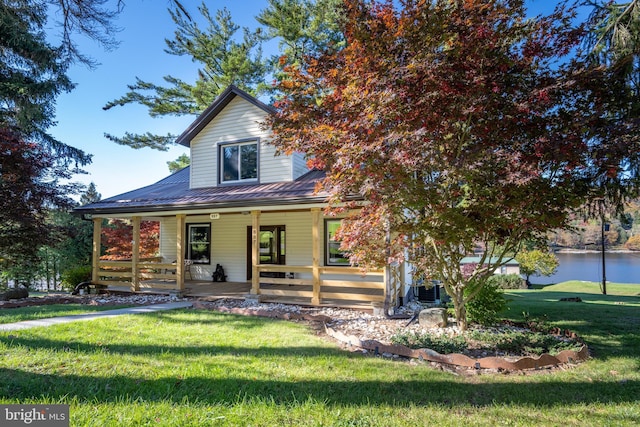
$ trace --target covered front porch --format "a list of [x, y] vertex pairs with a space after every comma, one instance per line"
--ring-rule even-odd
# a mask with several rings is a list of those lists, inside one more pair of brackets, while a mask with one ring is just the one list
[[[259, 301], [321, 306], [372, 308], [394, 307], [402, 295], [402, 265], [364, 273], [360, 268], [325, 265], [327, 257], [326, 226], [320, 206], [303, 209], [235, 211], [225, 210], [205, 214], [198, 212], [187, 214], [179, 213], [170, 216], [146, 215], [130, 216], [133, 232], [131, 259], [124, 261], [100, 261], [100, 249], [102, 218], [94, 217], [94, 243], [92, 283], [113, 291], [125, 291], [139, 293], [179, 294], [184, 296], [224, 298], [244, 298]], [[206, 224], [210, 226], [214, 237], [211, 241], [210, 260], [207, 264], [193, 264], [187, 256], [190, 252], [187, 248], [191, 243], [188, 236], [189, 224]], [[140, 222], [149, 219], [160, 220], [162, 225], [160, 255], [153, 259], [140, 258]], [[264, 247], [260, 242], [265, 229], [277, 228], [282, 235], [282, 241], [278, 241], [282, 251], [277, 258], [279, 264], [265, 263]], [[212, 282], [211, 271], [218, 263], [224, 266], [229, 276], [225, 282]]]

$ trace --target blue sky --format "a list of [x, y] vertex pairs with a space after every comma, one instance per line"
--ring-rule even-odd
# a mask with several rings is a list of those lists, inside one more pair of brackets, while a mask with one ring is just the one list
[[[108, 102], [127, 93], [127, 85], [134, 83], [136, 77], [162, 85], [162, 77], [169, 74], [193, 83], [196, 78], [197, 64], [191, 62], [190, 58], [166, 54], [164, 39], [172, 37], [175, 27], [167, 11], [169, 4], [168, 0], [126, 0], [126, 5], [115, 24], [123, 30], [116, 35], [120, 43], [119, 48], [108, 52], [93, 42], [81, 40], [80, 49], [100, 63], [95, 69], [88, 69], [81, 65], [74, 66], [68, 74], [77, 87], [72, 91], [58, 97], [56, 112], [57, 124], [51, 131], [54, 136], [69, 145], [80, 148], [93, 155], [93, 163], [85, 168], [89, 175], [78, 175], [75, 180], [87, 184], [93, 181], [104, 198], [157, 182], [169, 174], [166, 162], [177, 158], [180, 154], [189, 152], [186, 147], [180, 146], [165, 152], [148, 149], [137, 150], [111, 142], [104, 137], [104, 132], [120, 136], [126, 132], [141, 133], [148, 131], [161, 134], [171, 133], [179, 134], [193, 121], [194, 117], [150, 118], [145, 107], [133, 104], [104, 111], [102, 107]], [[243, 26], [255, 26], [254, 16], [268, 4], [262, 0], [221, 1], [217, 0], [206, 3], [212, 12], [226, 6], [231, 12], [235, 22]], [[182, 2], [194, 16], [198, 15], [197, 8], [201, 0], [183, 0]]]
[[[57, 104], [57, 125], [50, 131], [54, 136], [69, 145], [80, 148], [93, 155], [93, 163], [85, 168], [89, 175], [78, 175], [76, 181], [87, 184], [93, 181], [103, 197], [108, 197], [156, 182], [169, 174], [166, 162], [176, 159], [179, 155], [188, 151], [186, 147], [175, 147], [166, 152], [147, 149], [136, 150], [115, 144], [104, 137], [104, 132], [120, 136], [126, 132], [141, 133], [148, 131], [161, 134], [171, 133], [179, 134], [193, 121], [194, 117], [150, 118], [145, 108], [137, 105], [129, 105], [105, 111], [101, 108], [108, 102], [125, 94], [128, 84], [133, 84], [135, 77], [162, 85], [162, 77], [169, 74], [190, 82], [195, 81], [197, 66], [188, 57], [178, 57], [164, 53], [165, 38], [172, 38], [175, 27], [167, 11], [169, 4], [168, 0], [126, 0], [126, 5], [116, 23], [123, 30], [116, 36], [121, 43], [117, 49], [107, 52], [93, 42], [81, 40], [80, 49], [101, 64], [91, 70], [79, 65], [72, 68], [69, 74], [76, 87], [72, 92], [59, 96]], [[219, 8], [227, 7], [236, 23], [242, 26], [255, 27], [254, 16], [267, 6], [267, 0], [209, 0], [207, 4], [212, 13]], [[556, 2], [552, 0], [528, 0], [532, 14], [548, 13]], [[194, 17], [198, 15], [197, 6], [201, 4], [201, 0], [181, 0]]]

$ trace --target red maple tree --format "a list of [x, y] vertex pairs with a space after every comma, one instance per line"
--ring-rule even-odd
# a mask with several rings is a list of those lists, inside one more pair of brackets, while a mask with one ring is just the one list
[[67, 208], [71, 207], [71, 200], [63, 195], [73, 186], [61, 184], [59, 180], [69, 178], [69, 174], [41, 144], [27, 139], [23, 133], [8, 126], [0, 127], [0, 263], [14, 264], [30, 270], [37, 259], [37, 254], [40, 247], [51, 243], [56, 237], [56, 229], [46, 222], [49, 210], [55, 207]]
[[[117, 260], [128, 260], [132, 258], [133, 228], [129, 220], [121, 219], [111, 219], [106, 227], [102, 228], [102, 243], [105, 247], [105, 254], [100, 259]], [[160, 224], [156, 221], [141, 221], [140, 226], [140, 258], [149, 258], [157, 256], [159, 252], [159, 240]]]
[[[568, 226], [568, 213], [599, 192], [594, 184], [607, 177], [620, 176], [633, 146], [621, 146], [602, 136], [611, 131], [629, 132], [613, 121], [611, 112], [623, 102], [616, 77], [605, 68], [590, 67], [574, 55], [584, 31], [572, 26], [573, 11], [561, 5], [549, 16], [528, 19], [522, 0], [407, 0], [386, 2], [346, 0], [344, 29], [346, 46], [309, 59], [305, 71], [290, 66], [277, 87], [283, 95], [277, 105], [278, 113], [268, 122], [275, 134], [273, 142], [281, 152], [306, 152], [312, 165], [328, 171], [322, 187], [330, 193], [332, 209], [342, 209], [356, 195], [368, 203], [351, 213], [340, 229], [343, 249], [349, 250], [351, 261], [364, 267], [383, 266], [409, 256], [418, 278], [441, 280], [454, 303], [458, 322], [465, 329], [467, 325], [465, 303], [474, 298], [495, 269], [507, 262], [525, 240], [543, 239], [547, 231]], [[462, 274], [460, 262], [479, 243], [487, 249], [472, 273]]]

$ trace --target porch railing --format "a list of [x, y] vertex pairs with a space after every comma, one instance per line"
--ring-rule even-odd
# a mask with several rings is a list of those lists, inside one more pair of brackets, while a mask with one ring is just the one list
[[[106, 261], [102, 260], [98, 262], [98, 284], [110, 286], [131, 286], [133, 281], [132, 262], [127, 260], [115, 261]], [[163, 280], [176, 281], [176, 275], [170, 271], [176, 271], [176, 263], [164, 263], [151, 259], [143, 259], [136, 264], [138, 272], [138, 277], [139, 281], [146, 280]], [[160, 283], [154, 282], [153, 287], [161, 289], [173, 289], [176, 287], [175, 283]], [[144, 288], [144, 283], [140, 285]]]
[[[325, 304], [348, 305], [349, 301], [354, 302], [383, 303], [385, 298], [385, 277], [384, 270], [368, 271], [365, 276], [359, 268], [351, 267], [318, 267], [318, 281], [314, 280], [314, 266], [266, 265], [262, 264], [257, 267], [260, 276], [257, 294], [264, 296], [308, 300], [303, 302], [313, 305]], [[137, 263], [138, 281], [141, 288], [149, 287], [159, 289], [176, 289], [175, 263], [165, 263], [147, 260], [143, 260]], [[98, 284], [110, 286], [133, 286], [132, 261], [102, 261], [98, 263]], [[266, 277], [270, 273], [285, 277]], [[153, 282], [144, 284], [144, 280]], [[164, 279], [168, 283], [161, 283]]]
[[[384, 270], [369, 271], [365, 276], [359, 268], [351, 267], [318, 267], [319, 279], [315, 287], [313, 278], [314, 266], [259, 265], [257, 269], [259, 273], [278, 273], [285, 277], [260, 277], [257, 293], [264, 296], [291, 298], [307, 298], [312, 305], [318, 305], [329, 300], [337, 303], [349, 301], [379, 303], [384, 302], [385, 296]], [[295, 276], [301, 274], [311, 277], [303, 279]], [[295, 274], [293, 278], [288, 277], [290, 273]], [[355, 277], [352, 280], [346, 277]]]

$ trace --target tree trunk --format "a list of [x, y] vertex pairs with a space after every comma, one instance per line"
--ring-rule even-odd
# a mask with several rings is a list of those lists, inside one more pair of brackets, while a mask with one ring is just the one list
[[53, 261], [53, 273], [52, 278], [53, 286], [53, 290], [56, 291], [58, 290], [58, 285], [57, 281], [59, 272], [58, 271], [58, 260], [56, 256]]
[[48, 255], [48, 253], [45, 259], [46, 281], [46, 288], [48, 292], [50, 289], [51, 274], [50, 267], [50, 259]]
[[455, 314], [458, 327], [463, 331], [467, 330], [468, 325], [466, 313], [466, 308], [464, 304], [464, 289], [456, 289], [452, 297], [454, 305]]

